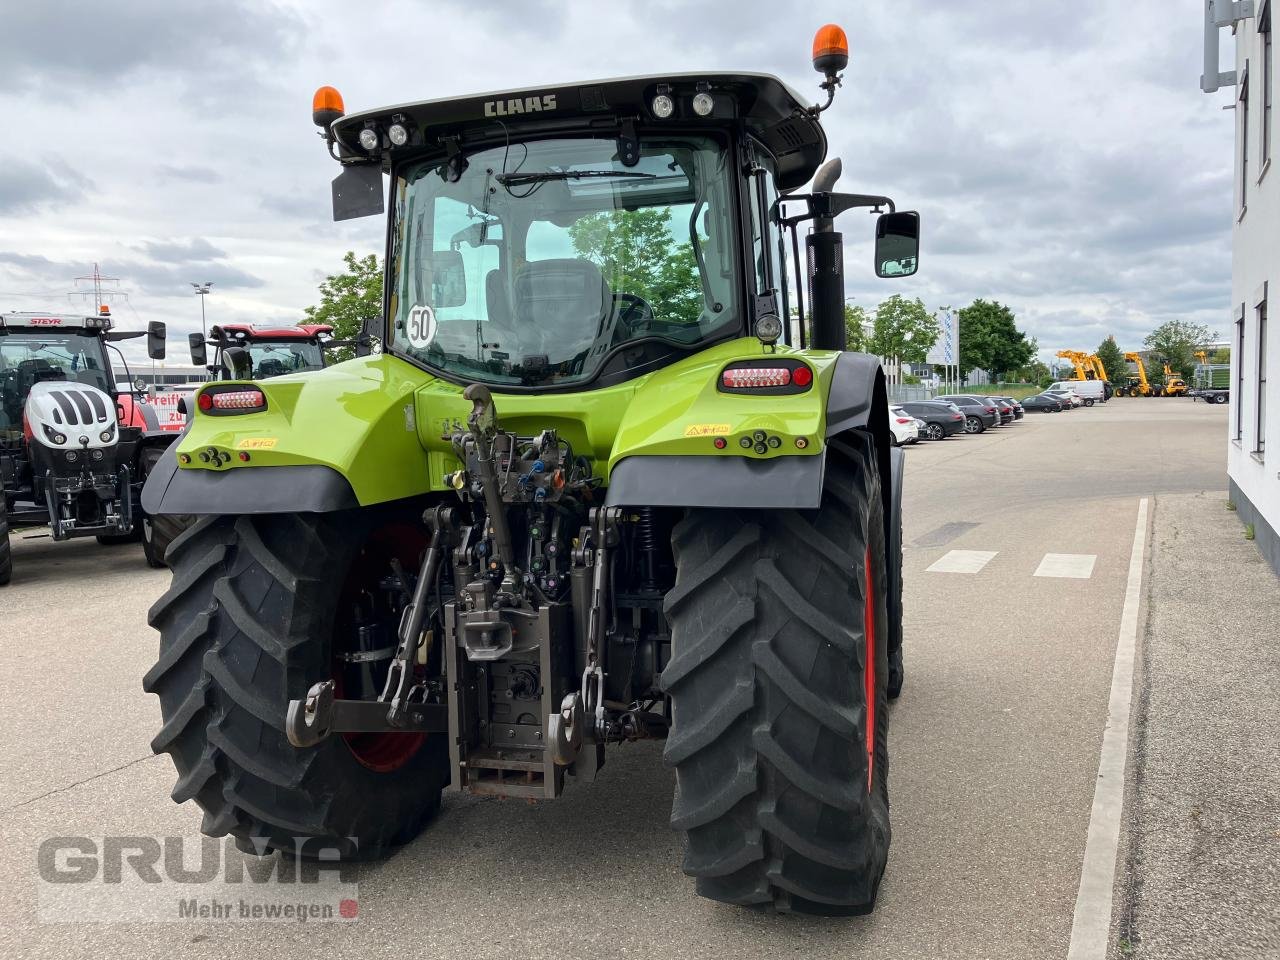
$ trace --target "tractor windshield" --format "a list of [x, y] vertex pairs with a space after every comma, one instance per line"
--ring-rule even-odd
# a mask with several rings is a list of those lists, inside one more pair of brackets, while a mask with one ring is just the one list
[[322, 369], [324, 365], [321, 346], [316, 342], [293, 339], [276, 341], [250, 341], [247, 345], [252, 364], [251, 379], [264, 379], [282, 375]]
[[96, 336], [66, 331], [21, 332], [10, 330], [0, 330], [0, 431], [21, 430], [23, 407], [33, 384], [42, 381], [72, 381], [92, 385], [106, 392], [113, 390], [101, 340]]
[[739, 323], [737, 265], [728, 146], [706, 135], [642, 140], [637, 164], [623, 166], [615, 139], [579, 138], [542, 140], [483, 150], [452, 162], [430, 161], [402, 168], [397, 178], [391, 307], [393, 344], [421, 362], [464, 379], [523, 386], [566, 384], [590, 379], [606, 364], [626, 369], [725, 334]]

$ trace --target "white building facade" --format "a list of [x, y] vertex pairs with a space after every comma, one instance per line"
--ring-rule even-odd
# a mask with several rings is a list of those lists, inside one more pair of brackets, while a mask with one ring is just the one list
[[[1280, 0], [1258, 0], [1248, 3], [1206, 0], [1205, 74], [1200, 83], [1206, 93], [1222, 87], [1234, 94], [1236, 127], [1234, 159], [1231, 379], [1227, 453], [1230, 496], [1243, 522], [1253, 526], [1258, 547], [1280, 575], [1280, 328], [1280, 181], [1280, 132], [1273, 109], [1277, 88], [1272, 37], [1273, 9]], [[1235, 45], [1235, 71], [1216, 72], [1218, 29], [1233, 29]]]

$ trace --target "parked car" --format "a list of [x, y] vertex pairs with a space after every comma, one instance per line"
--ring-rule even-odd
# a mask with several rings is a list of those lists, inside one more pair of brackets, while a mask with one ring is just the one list
[[1020, 401], [1011, 397], [1002, 397], [1000, 398], [1012, 406], [1015, 415], [1015, 419], [1023, 419], [1025, 415], [1025, 411]]
[[1063, 400], [1066, 409], [1073, 409], [1083, 405], [1083, 399], [1077, 394], [1070, 390], [1057, 390], [1051, 389], [1044, 392], [1048, 395], [1053, 396]]
[[1058, 413], [1062, 412], [1064, 408], [1063, 400], [1048, 394], [1041, 394], [1023, 399], [1022, 404], [1026, 412], [1034, 412], [1047, 413], [1051, 412]]
[[922, 422], [921, 435], [931, 440], [939, 440], [963, 432], [965, 428], [965, 417], [954, 404], [935, 401], [914, 401], [902, 404], [902, 409]]
[[1105, 403], [1107, 398], [1105, 382], [1100, 380], [1070, 380], [1051, 383], [1048, 389], [1052, 391], [1069, 391], [1079, 396], [1085, 406], [1091, 406], [1095, 403]]
[[995, 405], [999, 413], [1002, 424], [1008, 424], [1013, 422], [1016, 418], [1013, 406], [1008, 402], [1002, 398], [992, 396], [984, 398]]
[[919, 430], [916, 419], [900, 407], [890, 407], [889, 419], [891, 431], [891, 437], [894, 447], [919, 441]]
[[987, 428], [999, 425], [1000, 421], [999, 411], [989, 400], [972, 395], [944, 395], [934, 399], [953, 403], [966, 418], [965, 425], [965, 432], [971, 434], [983, 433]]

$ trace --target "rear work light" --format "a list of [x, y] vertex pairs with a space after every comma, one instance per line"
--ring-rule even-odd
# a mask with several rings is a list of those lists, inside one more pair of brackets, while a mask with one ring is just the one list
[[718, 386], [720, 392], [760, 394], [794, 394], [806, 392], [813, 383], [813, 371], [801, 361], [780, 359], [772, 362], [750, 361], [739, 361], [722, 370]]
[[211, 414], [229, 414], [260, 411], [266, 408], [266, 397], [260, 389], [207, 390], [198, 394], [197, 403], [200, 411]]

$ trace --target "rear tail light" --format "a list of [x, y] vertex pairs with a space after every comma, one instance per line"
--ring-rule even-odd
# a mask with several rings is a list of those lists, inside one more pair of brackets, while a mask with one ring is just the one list
[[991, 413], [995, 413], [997, 408], [993, 407], [987, 407], [986, 406], [985, 411]]
[[898, 417], [900, 418], [896, 418], [896, 422], [900, 424], [906, 424], [914, 422], [911, 418], [904, 418]]
[[197, 396], [197, 405], [201, 411], [213, 414], [229, 414], [259, 411], [265, 409], [267, 405], [264, 393], [258, 389], [236, 389], [226, 390], [206, 389]]
[[782, 387], [792, 384], [792, 373], [790, 369], [781, 367], [756, 367], [752, 368], [729, 368], [722, 372], [722, 384], [730, 389]]
[[755, 361], [739, 361], [721, 371], [719, 388], [722, 392], [741, 393], [796, 394], [807, 391], [813, 383], [813, 372], [805, 363], [788, 359], [780, 359], [771, 363]]

